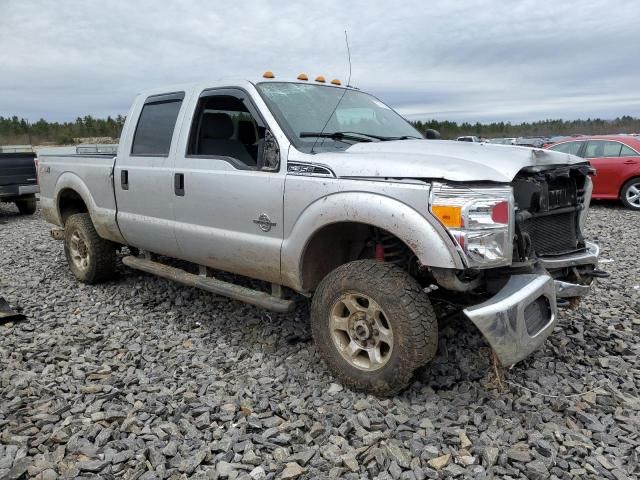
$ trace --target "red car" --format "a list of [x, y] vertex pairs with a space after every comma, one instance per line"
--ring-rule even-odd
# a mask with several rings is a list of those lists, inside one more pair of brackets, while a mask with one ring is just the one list
[[640, 138], [632, 136], [617, 135], [615, 136], [596, 136], [569, 138], [547, 147], [551, 150], [573, 154], [585, 158], [596, 169], [596, 174], [593, 178], [593, 190], [592, 199], [620, 199], [626, 207], [635, 210], [640, 210]]

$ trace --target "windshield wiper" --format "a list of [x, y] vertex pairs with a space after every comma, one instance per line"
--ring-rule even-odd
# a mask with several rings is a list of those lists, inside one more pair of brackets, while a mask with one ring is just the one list
[[401, 140], [410, 139], [419, 139], [419, 137], [407, 135], [401, 136], [383, 136], [366, 133], [349, 131], [343, 131], [341, 132], [337, 132], [342, 134], [359, 135], [369, 137], [381, 141]]
[[353, 132], [300, 132], [300, 138], [316, 137], [325, 138], [329, 138], [337, 140], [349, 140], [361, 142], [368, 142], [373, 141], [369, 138], [377, 138], [370, 135]]
[[380, 141], [402, 140], [411, 139], [419, 139], [419, 137], [406, 135], [394, 137], [390, 136], [383, 136], [360, 132], [346, 131], [342, 131], [338, 132], [329, 132], [325, 133], [317, 132], [300, 132], [300, 138], [311, 137], [322, 137], [340, 140], [344, 139], [358, 141], [372, 141], [369, 139], [374, 139]]

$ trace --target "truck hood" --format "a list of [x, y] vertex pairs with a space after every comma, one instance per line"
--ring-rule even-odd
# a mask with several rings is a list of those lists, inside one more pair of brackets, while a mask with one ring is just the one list
[[453, 181], [489, 181], [505, 183], [511, 182], [517, 173], [525, 167], [539, 167], [543, 169], [549, 166], [584, 163], [584, 159], [569, 154], [534, 148], [492, 144], [437, 140], [399, 140], [380, 142], [358, 143], [340, 152], [325, 152], [315, 155], [314, 162], [323, 164], [331, 168], [338, 177], [347, 178], [351, 177], [366, 178], [374, 177], [443, 179]]

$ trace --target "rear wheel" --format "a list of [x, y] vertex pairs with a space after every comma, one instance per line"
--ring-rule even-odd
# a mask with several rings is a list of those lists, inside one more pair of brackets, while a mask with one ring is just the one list
[[319, 285], [312, 302], [311, 321], [314, 339], [320, 353], [329, 367], [342, 383], [354, 389], [380, 395], [393, 395], [407, 386], [414, 371], [431, 360], [435, 356], [437, 345], [437, 319], [429, 300], [416, 281], [406, 272], [394, 265], [370, 260], [360, 260], [340, 266], [325, 277]]
[[15, 203], [21, 215], [31, 215], [35, 213], [37, 206], [36, 199], [34, 196], [29, 198], [16, 200]]
[[640, 178], [635, 178], [626, 182], [623, 186], [621, 190], [621, 200], [626, 207], [630, 209], [636, 210], [640, 210]]
[[83, 283], [94, 284], [110, 279], [114, 276], [116, 261], [116, 248], [114, 244], [99, 237], [93, 225], [89, 214], [84, 213], [72, 215], [68, 218], [65, 224], [64, 251], [69, 265], [76, 278]]

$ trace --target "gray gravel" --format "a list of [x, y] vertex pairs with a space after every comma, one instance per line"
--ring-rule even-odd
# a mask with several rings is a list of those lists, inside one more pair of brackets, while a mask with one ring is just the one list
[[0, 294], [29, 317], [27, 321], [0, 325], [0, 479], [92, 477], [138, 479], [173, 478], [223, 478], [236, 479], [294, 478], [401, 479], [448, 478], [613, 479], [638, 478], [640, 449], [640, 372], [638, 332], [640, 321], [638, 250], [639, 215], [615, 205], [599, 204], [590, 212], [589, 235], [602, 244], [603, 268], [612, 273], [576, 310], [563, 310], [557, 330], [540, 352], [505, 373], [501, 388], [491, 365], [485, 342], [469, 322], [457, 317], [441, 323], [439, 354], [429, 368], [417, 373], [415, 384], [395, 399], [381, 399], [352, 392], [335, 383], [315, 352], [308, 322], [308, 304], [289, 316], [269, 314], [249, 306], [123, 269], [117, 281], [94, 287], [77, 284], [66, 265], [61, 244], [48, 237], [50, 227], [38, 216], [23, 219], [12, 206], [0, 205]]

